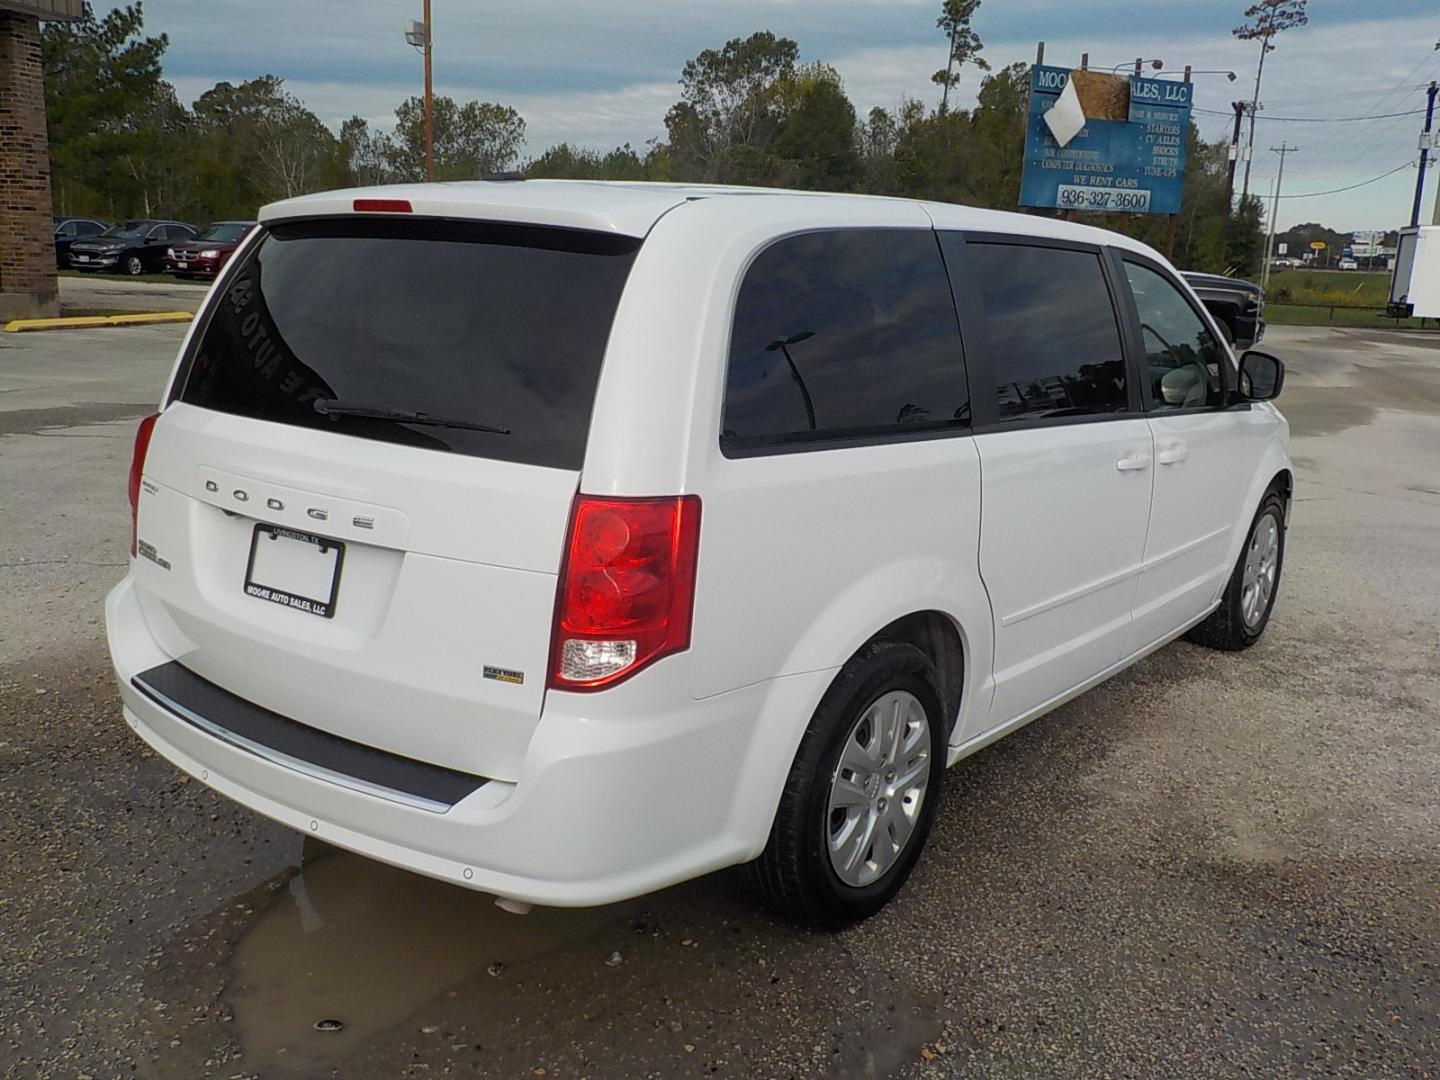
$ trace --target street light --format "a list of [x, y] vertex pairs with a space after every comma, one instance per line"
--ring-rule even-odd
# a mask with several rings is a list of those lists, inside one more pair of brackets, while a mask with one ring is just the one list
[[407, 20], [406, 24], [405, 39], [408, 44], [420, 50], [423, 57], [424, 82], [423, 115], [425, 154], [425, 175], [427, 181], [434, 181], [433, 152], [433, 125], [432, 60], [433, 29], [431, 21], [430, 0], [423, 0], [423, 21]]
[[[1213, 74], [1226, 76], [1227, 81], [1234, 82], [1238, 78], [1234, 71], [1222, 69], [1192, 69], [1188, 72], [1190, 76], [1199, 75], [1206, 75]], [[1176, 72], [1165, 72], [1164, 75], [1180, 74]]]
[[1165, 62], [1161, 59], [1155, 59], [1147, 60], [1138, 57], [1132, 62], [1127, 62], [1115, 65], [1110, 70], [1111, 74], [1115, 74], [1122, 68], [1133, 67], [1136, 75], [1138, 75], [1143, 67], [1148, 64], [1154, 70], [1158, 71], [1162, 69]]

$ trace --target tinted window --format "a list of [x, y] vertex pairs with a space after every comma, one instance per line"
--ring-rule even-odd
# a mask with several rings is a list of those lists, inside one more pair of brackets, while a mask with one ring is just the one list
[[239, 241], [245, 233], [247, 226], [240, 224], [212, 224], [200, 232], [194, 239], [226, 243]]
[[[570, 469], [581, 465], [601, 359], [638, 240], [569, 230], [432, 221], [341, 219], [276, 226], [238, 267], [201, 337], [179, 398], [195, 405], [254, 418], [443, 451]], [[506, 434], [316, 411], [317, 399], [355, 407], [423, 413], [433, 419], [510, 429]]]
[[195, 234], [192, 230], [184, 226], [178, 225], [166, 226], [162, 235], [171, 240], [187, 240], [193, 238]]
[[1223, 400], [1220, 366], [1225, 355], [1217, 340], [1181, 292], [1172, 282], [1148, 267], [1127, 261], [1125, 268], [1139, 314], [1153, 405], [1158, 409], [1218, 406]]
[[131, 221], [116, 224], [106, 229], [102, 235], [106, 237], [130, 238], [143, 236], [149, 227], [144, 223]]
[[104, 228], [100, 223], [92, 221], [77, 222], [77, 235], [95, 235], [101, 233]]
[[970, 242], [964, 247], [986, 311], [1000, 420], [1117, 412], [1128, 409], [1125, 362], [1115, 311], [1097, 252], [995, 243]]
[[77, 234], [77, 223], [73, 222], [66, 222], [57, 227], [56, 231], [56, 235], [70, 237]]
[[968, 425], [968, 397], [954, 305], [934, 234], [927, 230], [875, 230], [820, 231], [780, 240], [759, 254], [744, 278], [736, 306], [724, 406], [722, 448], [739, 449], [793, 440], [861, 435], [882, 430], [947, 429]]

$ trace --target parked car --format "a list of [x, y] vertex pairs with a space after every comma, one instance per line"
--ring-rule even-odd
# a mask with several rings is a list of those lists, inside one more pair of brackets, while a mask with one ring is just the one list
[[309, 836], [499, 897], [507, 907], [601, 905], [749, 860], [761, 895], [798, 920], [831, 927], [868, 916], [902, 887], [931, 829], [947, 767], [1184, 634], [1218, 649], [1244, 650], [1263, 634], [1279, 587], [1292, 485], [1279, 359], [1252, 350], [1235, 362], [1212, 318], [1162, 257], [1135, 239], [1075, 223], [907, 200], [684, 186], [525, 181], [389, 187], [301, 196], [261, 210], [262, 235], [224, 269], [205, 301], [155, 415], [140, 422], [130, 475], [132, 563], [107, 601], [108, 639], [128, 724], [165, 758], [222, 793]]
[[1265, 328], [1263, 313], [1265, 304], [1263, 287], [1247, 280], [1193, 271], [1181, 271], [1182, 275], [1217, 322], [1222, 332], [1234, 347], [1242, 351], [1251, 348], [1262, 340]]
[[1340, 259], [1337, 265], [1337, 269], [1343, 271], [1355, 271], [1359, 269], [1359, 263], [1354, 259], [1349, 257]]
[[57, 215], [53, 217], [57, 268], [67, 268], [69, 264], [69, 250], [75, 240], [99, 235], [110, 226], [102, 220], [83, 217]]
[[1283, 256], [1272, 259], [1271, 266], [1273, 270], [1287, 269], [1295, 267], [1299, 264], [1294, 260], [1288, 257]]
[[86, 271], [109, 271], [137, 275], [148, 272], [155, 273], [163, 269], [166, 250], [171, 243], [192, 239], [198, 232], [193, 226], [178, 222], [141, 219], [117, 223], [95, 237], [74, 242], [71, 246], [70, 267]]
[[165, 271], [183, 278], [214, 277], [225, 264], [243, 239], [257, 223], [245, 221], [222, 221], [210, 224], [191, 240], [171, 245], [166, 252]]

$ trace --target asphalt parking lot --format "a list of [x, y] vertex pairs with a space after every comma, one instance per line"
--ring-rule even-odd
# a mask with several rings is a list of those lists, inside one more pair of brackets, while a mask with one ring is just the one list
[[1291, 421], [1298, 480], [1283, 585], [1268, 635], [1248, 654], [1220, 654], [1179, 643], [951, 770], [929, 850], [897, 903], [864, 925], [832, 937], [799, 932], [757, 911], [732, 871], [608, 909], [505, 915], [487, 898], [324, 849], [223, 800], [149, 752], [121, 721], [103, 644], [102, 597], [124, 571], [128, 527], [125, 485], [134, 420], [151, 409], [184, 327], [0, 335], [0, 1045], [5, 1077], [779, 1077], [1440, 1077], [1440, 338], [1324, 328], [1273, 328], [1265, 344], [1290, 367], [1281, 406]]

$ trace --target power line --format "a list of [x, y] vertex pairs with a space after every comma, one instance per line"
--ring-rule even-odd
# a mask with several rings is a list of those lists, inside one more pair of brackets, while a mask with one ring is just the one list
[[1274, 196], [1274, 198], [1291, 199], [1311, 198], [1336, 194], [1360, 188], [1384, 179], [1402, 170], [1414, 166], [1414, 161], [1408, 161], [1380, 175], [1352, 185], [1325, 191]]
[[[1330, 118], [1318, 117], [1292, 117], [1259, 115], [1257, 118], [1262, 121], [1321, 123], [1342, 123], [1378, 120], [1417, 115], [1423, 115], [1426, 110], [1419, 109], [1408, 111], [1362, 116]], [[1229, 117], [1233, 115], [1231, 111], [1217, 110], [1195, 107], [1192, 111], [1206, 114]]]

